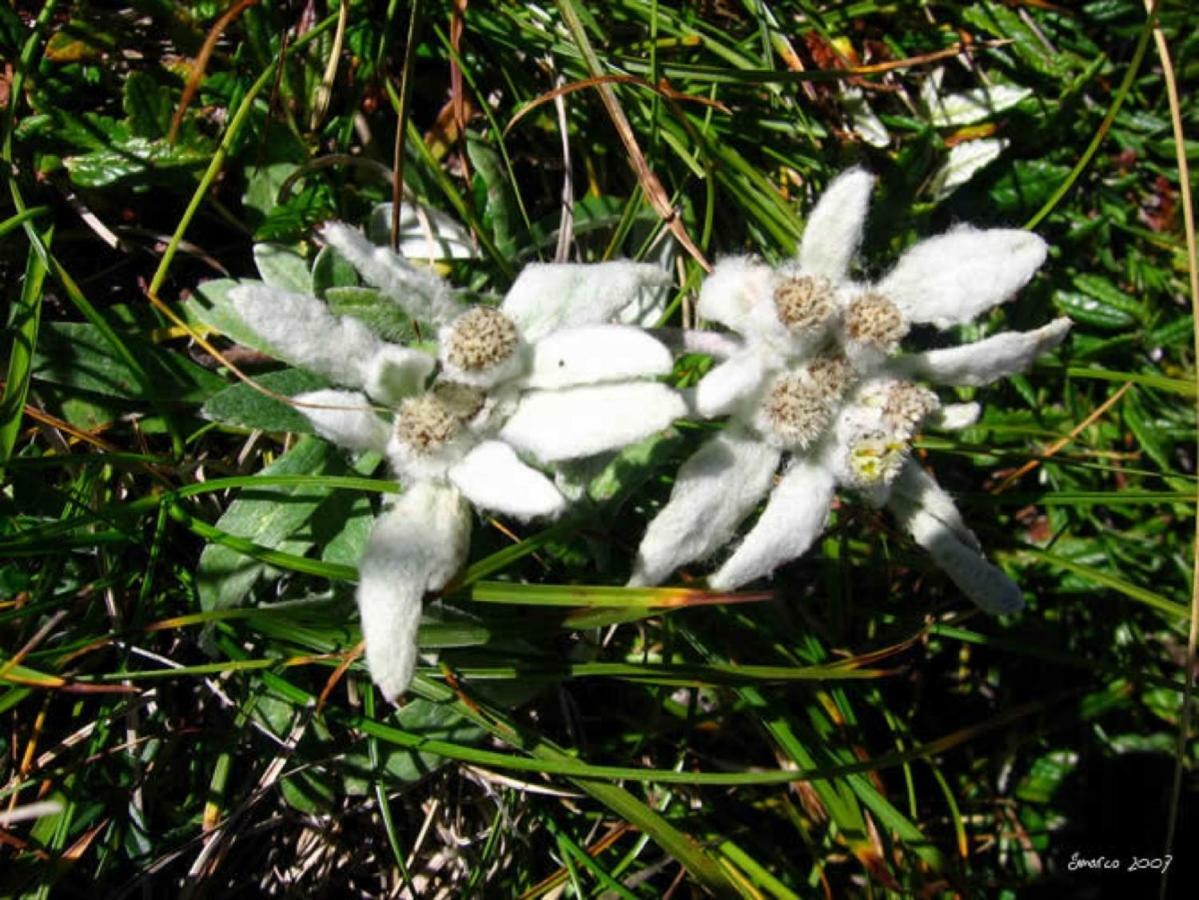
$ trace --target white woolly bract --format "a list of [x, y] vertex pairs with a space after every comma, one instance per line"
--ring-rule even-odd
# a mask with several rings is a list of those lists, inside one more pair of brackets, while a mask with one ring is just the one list
[[676, 476], [670, 499], [649, 525], [637, 553], [630, 582], [634, 586], [655, 585], [664, 580], [679, 566], [709, 556], [730, 539], [738, 526], [750, 513], [770, 488], [781, 454], [744, 431], [730, 428], [708, 441], [682, 465]]
[[375, 412], [366, 396], [357, 392], [330, 390], [326, 389], [300, 394], [292, 398], [298, 403], [296, 409], [306, 417], [320, 436], [341, 447], [355, 451], [370, 451], [382, 452], [388, 443], [390, 428]]
[[457, 488], [424, 482], [413, 485], [377, 520], [359, 566], [358, 603], [366, 649], [366, 658], [372, 677], [388, 701], [394, 701], [410, 684], [417, 656], [416, 636], [424, 593], [442, 588], [464, 563], [468, 552], [471, 521], [468, 506]]
[[975, 549], [966, 545], [937, 517], [922, 509], [917, 509], [901, 520], [904, 526], [965, 595], [984, 611], [993, 615], [1011, 614], [1023, 608], [1024, 603], [1021, 591], [1002, 571], [988, 561]]
[[1029, 281], [1044, 261], [1047, 251], [1046, 243], [1038, 236], [1022, 230], [1006, 229], [978, 230], [964, 226], [921, 242], [903, 255], [894, 269], [877, 286], [877, 290], [892, 301], [911, 322], [932, 324], [941, 329], [968, 322], [1009, 298]]
[[394, 406], [405, 398], [422, 392], [427, 381], [436, 366], [436, 360], [427, 353], [391, 344], [384, 343], [366, 366], [365, 388], [368, 394], [382, 403]]
[[439, 324], [447, 323], [457, 316], [463, 308], [454, 297], [448, 284], [430, 270], [415, 267], [389, 249], [377, 246], [355, 229], [343, 223], [335, 222], [326, 225], [321, 231], [322, 238], [349, 262], [367, 282], [373, 285], [411, 317], [421, 321]]
[[744, 255], [721, 259], [702, 284], [696, 310], [702, 318], [719, 323], [742, 334], [750, 332], [750, 316], [753, 309], [759, 302], [769, 302], [776, 277], [772, 269], [758, 260]]
[[975, 402], [944, 404], [928, 418], [929, 423], [934, 427], [948, 431], [962, 430], [976, 424], [981, 414], [981, 406]]
[[[399, 216], [398, 254], [407, 259], [468, 259], [479, 256], [470, 232], [449, 215], [435, 208], [403, 202]], [[366, 230], [368, 239], [374, 244], [390, 246], [393, 203], [386, 202], [377, 205], [372, 209]]]
[[588, 264], [528, 264], [521, 272], [504, 299], [501, 309], [516, 323], [526, 341], [535, 342], [557, 329], [608, 322], [625, 307], [637, 301], [642, 290], [662, 287], [670, 283], [670, 275], [657, 265], [622, 261]]
[[514, 413], [499, 433], [499, 437], [519, 450], [547, 463], [580, 457], [622, 448], [662, 429], [686, 413], [684, 400], [666, 385], [653, 382], [634, 382], [577, 387], [551, 391], [531, 391], [522, 396]]
[[994, 615], [1010, 614], [1024, 607], [1021, 590], [1000, 570], [981, 555], [981, 548], [975, 536], [966, 526], [952, 500], [928, 473], [910, 459], [893, 486], [889, 504], [898, 521], [933, 558], [969, 599], [985, 611]]
[[835, 282], [842, 281], [847, 277], [850, 264], [860, 245], [875, 177], [863, 169], [853, 168], [841, 174], [828, 186], [809, 216], [804, 231], [798, 258], [800, 268], [808, 274], [824, 276]]
[[952, 499], [940, 486], [932, 475], [925, 471], [915, 460], [909, 459], [894, 482], [888, 505], [901, 519], [915, 510], [919, 509], [932, 516], [953, 532], [960, 541], [973, 549], [981, 551], [981, 546], [973, 532], [968, 528]]
[[510, 446], [498, 441], [485, 441], [469, 452], [461, 462], [449, 470], [449, 478], [477, 508], [492, 510], [523, 520], [539, 517], [555, 517], [565, 509], [565, 498], [546, 476], [520, 461]]
[[941, 384], [980, 386], [1028, 369], [1038, 357], [1060, 344], [1070, 330], [1071, 320], [1062, 317], [1036, 330], [1025, 332], [1004, 332], [973, 343], [898, 357], [888, 362], [887, 369], [902, 377], [921, 379]]
[[528, 388], [551, 389], [664, 375], [671, 371], [673, 362], [670, 352], [665, 346], [637, 327], [619, 325], [590, 325], [557, 330], [533, 344], [530, 372], [522, 381]]
[[717, 591], [731, 591], [755, 579], [772, 573], [777, 567], [805, 553], [821, 532], [830, 507], [835, 485], [832, 473], [814, 461], [801, 459], [794, 462], [772, 491], [766, 507], [756, 523], [732, 555], [709, 579], [709, 585]]
[[349, 387], [363, 387], [367, 379], [369, 363], [384, 345], [364, 324], [354, 318], [334, 316], [323, 302], [311, 296], [280, 290], [262, 285], [246, 284], [232, 289], [228, 296], [244, 322], [268, 343], [278, 358]]
[[698, 383], [696, 391], [696, 407], [702, 416], [712, 418], [728, 414], [746, 400], [755, 396], [763, 387], [767, 373], [760, 355], [753, 348], [736, 354], [709, 371]]

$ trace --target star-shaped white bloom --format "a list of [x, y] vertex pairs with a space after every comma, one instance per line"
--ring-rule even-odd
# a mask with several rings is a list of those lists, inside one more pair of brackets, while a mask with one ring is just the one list
[[[644, 286], [659, 284], [664, 275], [655, 267], [618, 262], [597, 266], [544, 266], [527, 268], [499, 308], [462, 306], [443, 281], [366, 240], [347, 225], [330, 225], [324, 233], [329, 242], [411, 317], [441, 328], [440, 374], [429, 384], [439, 360], [426, 352], [382, 341], [357, 319], [334, 316], [320, 299], [260, 285], [241, 285], [229, 294], [240, 316], [282, 359], [354, 390], [321, 389], [294, 397], [319, 434], [346, 449], [384, 453], [406, 490], [376, 523], [359, 567], [358, 599], [369, 671], [390, 701], [407, 689], [416, 663], [416, 633], [424, 593], [444, 587], [465, 562], [469, 551], [470, 505], [523, 519], [558, 516], [567, 502], [549, 478], [519, 458], [521, 453], [545, 465], [614, 450], [659, 431], [686, 411], [681, 397], [654, 379], [672, 370], [670, 351], [637, 328], [602, 324], [617, 301], [630, 302]], [[580, 299], [601, 298], [582, 309], [574, 302]], [[374, 403], [390, 411], [390, 421], [380, 417]]]
[[[1012, 612], [1023, 604], [1020, 590], [986, 560], [947, 494], [909, 456], [910, 443], [924, 421], [935, 418], [942, 427], [965, 427], [977, 417], [977, 405], [955, 404], [942, 408], [935, 394], [915, 382], [917, 378], [937, 384], [982, 385], [1024, 369], [1065, 337], [1070, 321], [1061, 318], [1033, 332], [1001, 334], [959, 347], [896, 356], [899, 344], [912, 324], [930, 324], [942, 330], [969, 321], [1016, 294], [1042, 264], [1047, 250], [1041, 238], [1023, 231], [959, 228], [916, 245], [876, 284], [851, 281], [849, 267], [861, 240], [873, 177], [856, 168], [835, 179], [810, 215], [798, 257], [776, 269], [743, 257], [722, 261], [700, 291], [699, 313], [740, 333], [743, 344], [702, 379], [696, 390], [696, 408], [707, 417], [730, 415], [730, 424], [680, 468], [670, 500], [648, 527], [634, 566], [632, 584], [658, 584], [680, 565], [709, 556], [725, 544], [768, 492], [771, 497], [753, 529], [708, 582], [717, 590], [732, 590], [803, 554], [820, 533], [837, 487], [855, 490], [875, 505], [889, 505], [901, 523], [974, 602], [992, 613]], [[785, 460], [782, 477], [774, 484], [775, 472]]]

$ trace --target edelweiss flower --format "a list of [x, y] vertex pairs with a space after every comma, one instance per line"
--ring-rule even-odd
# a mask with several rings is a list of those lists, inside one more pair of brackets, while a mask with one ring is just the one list
[[[240, 315], [284, 360], [361, 391], [323, 390], [298, 395], [299, 407], [322, 436], [348, 449], [383, 453], [407, 489], [376, 523], [359, 567], [358, 601], [369, 669], [389, 701], [405, 691], [416, 664], [416, 633], [424, 593], [444, 587], [468, 557], [470, 525], [469, 504], [523, 519], [561, 514], [567, 502], [548, 477], [519, 459], [518, 451], [546, 464], [616, 449], [665, 427], [684, 412], [683, 400], [666, 386], [650, 379], [671, 371], [670, 351], [640, 330], [594, 322], [609, 313], [602, 303], [585, 310], [562, 308], [560, 317], [574, 326], [557, 330], [544, 308], [555, 304], [542, 290], [574, 284], [576, 291], [631, 300], [638, 289], [661, 278], [660, 270], [621, 262], [599, 266], [541, 267], [520, 277], [500, 309], [461, 306], [443, 282], [368, 242], [347, 226], [334, 225], [324, 231], [329, 241], [411, 316], [441, 326], [441, 373], [426, 387], [438, 361], [428, 353], [383, 342], [356, 319], [334, 316], [318, 298], [247, 284], [229, 293]], [[372, 400], [393, 411], [390, 423], [378, 416]]]
[[[875, 505], [889, 505], [901, 523], [972, 600], [991, 613], [1011, 612], [1023, 604], [1020, 590], [986, 560], [947, 494], [909, 456], [910, 443], [922, 424], [933, 417], [944, 427], [965, 427], [978, 415], [975, 404], [941, 406], [935, 394], [912, 380], [918, 378], [938, 384], [982, 385], [1021, 370], [1064, 338], [1070, 322], [1062, 318], [1030, 333], [1004, 333], [960, 347], [895, 356], [911, 325], [929, 323], [942, 330], [968, 321], [1009, 298], [1031, 278], [1046, 256], [1043, 240], [1024, 231], [959, 228], [916, 245], [875, 285], [849, 279], [849, 266], [860, 242], [873, 178], [857, 168], [834, 180], [811, 214], [797, 259], [776, 269], [742, 257], [722, 261], [702, 288], [698, 312], [742, 334], [743, 345], [699, 382], [695, 404], [704, 416], [730, 415], [730, 424], [681, 466], [669, 502], [650, 524], [639, 550], [631, 584], [658, 584], [680, 564], [707, 557], [724, 545], [768, 492], [771, 497], [757, 522], [734, 553], [708, 580], [713, 589], [731, 590], [804, 553], [822, 530], [836, 487], [854, 489]], [[775, 471], [786, 457], [785, 472], [773, 488]]]

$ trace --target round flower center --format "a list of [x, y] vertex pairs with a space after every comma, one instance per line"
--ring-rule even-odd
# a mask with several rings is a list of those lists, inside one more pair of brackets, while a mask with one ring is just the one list
[[399, 439], [417, 452], [430, 452], [447, 443], [457, 435], [460, 427], [459, 420], [436, 395], [431, 393], [405, 400], [401, 406], [394, 426]]
[[440, 381], [432, 386], [432, 393], [445, 409], [460, 420], [468, 421], [481, 409], [485, 401], [485, 393], [481, 390], [472, 386], [450, 381]]
[[778, 319], [789, 331], [796, 333], [818, 327], [828, 320], [834, 313], [833, 295], [831, 283], [825, 278], [802, 275], [787, 279], [777, 286], [773, 296]]
[[798, 374], [785, 374], [776, 380], [761, 403], [760, 414], [765, 424], [784, 445], [804, 450], [817, 440], [831, 419], [833, 410], [828, 393], [811, 379], [804, 379]]
[[935, 394], [927, 389], [913, 383], [900, 381], [892, 384], [887, 391], [883, 400], [882, 413], [883, 421], [899, 434], [913, 435], [925, 418], [937, 409], [939, 402]]
[[850, 473], [856, 487], [869, 488], [889, 483], [898, 475], [907, 454], [908, 443], [897, 435], [880, 432], [873, 432], [861, 436], [852, 441], [848, 449], [848, 458]]
[[478, 307], [458, 317], [453, 326], [447, 342], [447, 357], [450, 363], [462, 370], [472, 372], [483, 370], [508, 359], [516, 349], [519, 337], [515, 324], [504, 313], [485, 307]]
[[851, 302], [845, 316], [845, 330], [849, 339], [857, 343], [890, 349], [908, 332], [908, 326], [898, 308], [882, 294], [872, 291], [860, 295]]
[[822, 393], [830, 403], [839, 400], [849, 386], [852, 374], [852, 368], [844, 355], [825, 355], [818, 358], [808, 365], [807, 370], [810, 380]]

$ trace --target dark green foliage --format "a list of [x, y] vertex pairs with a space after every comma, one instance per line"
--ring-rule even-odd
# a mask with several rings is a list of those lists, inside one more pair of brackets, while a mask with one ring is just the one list
[[[1155, 896], [1157, 873], [1070, 871], [1071, 857], [1161, 857], [1171, 809], [1179, 812], [1168, 892], [1182, 898], [1195, 882], [1197, 741], [1179, 741], [1196, 499], [1195, 356], [1174, 132], [1155, 45], [1122, 89], [1147, 24], [1141, 1], [900, 3], [877, 0], [469, 2], [456, 52], [448, 0], [423, 2], [403, 174], [410, 197], [470, 232], [472, 254], [441, 264], [454, 284], [483, 296], [502, 294], [523, 263], [554, 258], [569, 174], [574, 259], [661, 258], [683, 282], [663, 324], [681, 324], [703, 270], [667, 239], [594, 85], [562, 94], [571, 161], [567, 171], [554, 101], [515, 116], [558, 86], [589, 78], [585, 40], [608, 75], [643, 155], [691, 238], [708, 258], [749, 251], [778, 262], [793, 253], [813, 200], [839, 170], [860, 163], [880, 175], [862, 273], [877, 274], [913, 242], [957, 224], [1036, 228], [1052, 246], [1049, 262], [1020, 298], [958, 335], [914, 334], [931, 345], [1072, 317], [1071, 339], [1026, 375], [952, 398], [983, 403], [982, 421], [958, 435], [926, 434], [920, 447], [994, 559], [1024, 588], [1029, 609], [1008, 622], [984, 619], [885, 514], [846, 499], [817, 549], [779, 571], [764, 602], [696, 604], [702, 593], [623, 591], [632, 551], [681, 462], [716, 425], [693, 423], [565, 475], [585, 498], [574, 518], [548, 527], [478, 519], [468, 570], [428, 607], [420, 644], [444, 666], [425, 665], [404, 708], [383, 708], [359, 658], [353, 569], [390, 482], [376, 458], [352, 461], [311, 435], [307, 420], [281, 399], [325, 384], [275, 363], [227, 299], [238, 279], [313, 292], [390, 340], [430, 339], [312, 237], [330, 217], [363, 224], [391, 194], [392, 150], [409, 4], [350, 0], [341, 56], [324, 116], [316, 102], [337, 31], [337, 3], [257, 2], [226, 25], [172, 143], [168, 138], [190, 67], [228, 3], [77, 3], [0, 5], [0, 286], [6, 303], [0, 506], [0, 812], [47, 800], [59, 809], [3, 828], [0, 895], [22, 896], [227, 894], [517, 896], [536, 887], [587, 896], [662, 897], [677, 879], [742, 896]], [[1199, 40], [1188, 4], [1166, 0], [1158, 17], [1178, 72], [1186, 159], [1199, 166]], [[954, 146], [1001, 138], [1003, 151], [953, 191], [936, 188]], [[934, 114], [925, 102], [987, 89], [1015, 92], [978, 116]], [[459, 139], [449, 85], [456, 58], [469, 116]], [[149, 286], [208, 343], [203, 347], [145, 299]], [[1120, 390], [1116, 403], [1049, 456], [1045, 452]], [[1088, 165], [1077, 164], [1116, 104], [1123, 103]], [[684, 356], [675, 381], [692, 386], [706, 362]], [[237, 381], [214, 348], [268, 392]]]

